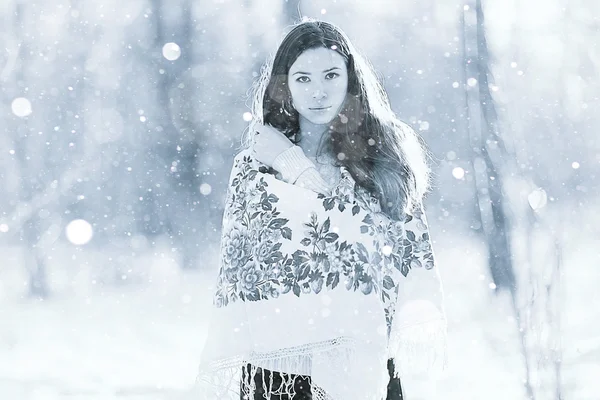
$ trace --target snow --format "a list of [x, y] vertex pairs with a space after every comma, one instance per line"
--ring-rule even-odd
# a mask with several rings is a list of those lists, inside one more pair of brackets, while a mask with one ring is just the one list
[[[98, 399], [197, 399], [193, 391], [197, 363], [206, 333], [211, 297], [211, 286], [215, 278], [214, 257], [203, 260], [210, 266], [205, 272], [183, 273], [174, 261], [146, 253], [132, 266], [133, 270], [146, 269], [150, 277], [144, 282], [120, 287], [98, 286], [83, 291], [80, 270], [70, 289], [66, 285], [45, 302], [20, 297], [26, 291], [25, 272], [15, 268], [0, 271], [0, 315], [3, 322], [0, 326], [0, 398], [29, 400]], [[427, 399], [462, 400], [468, 399], [513, 400], [525, 399], [523, 380], [525, 372], [515, 320], [507, 294], [494, 295], [489, 286], [491, 282], [485, 263], [486, 251], [481, 242], [468, 234], [442, 233], [441, 227], [432, 226], [432, 235], [445, 289], [446, 305], [449, 322], [449, 368], [436, 387], [417, 381], [404, 381], [405, 388], [417, 399], [428, 392]], [[562, 338], [564, 348], [563, 379], [567, 398], [592, 400], [599, 390], [600, 356], [600, 299], [595, 292], [600, 272], [588, 262], [599, 257], [592, 248], [598, 248], [599, 240], [588, 237], [582, 244], [589, 250], [581, 252], [569, 246], [565, 262], [565, 301], [562, 306], [565, 320]], [[3, 252], [14, 266], [21, 260], [16, 248], [4, 248]], [[56, 259], [51, 270], [57, 271], [70, 260]]]
[[542, 209], [547, 203], [547, 195], [546, 191], [541, 188], [537, 188], [531, 192], [528, 196], [528, 201], [531, 208], [535, 211]]
[[[207, 283], [212, 279], [200, 273], [180, 274], [175, 272], [170, 275], [169, 280], [157, 278], [155, 282], [114, 288], [106, 287], [85, 291], [64, 290], [43, 301], [21, 298], [20, 293], [25, 292], [24, 275], [12, 274], [3, 271], [0, 289], [0, 315], [3, 322], [0, 326], [0, 398], [25, 400], [70, 399], [157, 399], [184, 393], [195, 378], [197, 361], [203, 344], [210, 297]], [[177, 267], [165, 261], [159, 268], [170, 269]], [[4, 249], [4, 254], [11, 252], [15, 253], [16, 249]], [[54, 269], [60, 269], [57, 261]]]
[[[0, 80], [6, 111], [0, 118], [0, 164], [0, 389], [0, 400], [133, 399], [198, 399], [192, 388], [208, 322], [216, 264], [213, 248], [201, 255], [202, 272], [182, 269], [182, 251], [218, 238], [217, 226], [234, 146], [252, 116], [243, 96], [293, 16], [323, 16], [342, 27], [383, 78], [395, 113], [418, 129], [433, 152], [434, 184], [429, 213], [435, 250], [445, 287], [450, 328], [450, 368], [435, 389], [425, 382], [404, 382], [410, 400], [526, 399], [524, 357], [511, 299], [505, 292], [495, 295], [487, 264], [487, 249], [475, 232], [481, 229], [473, 184], [486, 167], [478, 158], [473, 163], [473, 141], [468, 128], [480, 126], [481, 114], [465, 110], [465, 90], [476, 94], [474, 2], [439, 1], [425, 6], [418, 2], [302, 2], [300, 9], [276, 0], [239, 3], [218, 0], [211, 6], [198, 2], [148, 2], [143, 0], [88, 2], [22, 2], [11, 0], [0, 2], [0, 19], [6, 27], [0, 61]], [[553, 307], [561, 312], [559, 321], [547, 316], [528, 345], [541, 347], [552, 341], [550, 327], [560, 331], [562, 397], [571, 400], [598, 400], [600, 391], [600, 241], [598, 112], [598, 58], [591, 45], [595, 40], [599, 2], [587, 0], [565, 11], [561, 1], [508, 2], [483, 2], [490, 68], [488, 83], [498, 114], [498, 129], [505, 143], [487, 142], [492, 157], [502, 143], [518, 168], [501, 176], [515, 253], [522, 253], [514, 268], [521, 281], [535, 264], [538, 281], [519, 294], [542, 303], [555, 259], [554, 236], [563, 244], [559, 297]], [[50, 296], [44, 302], [26, 297], [35, 269], [32, 254], [44, 261]], [[534, 210], [533, 236], [526, 233], [524, 208]], [[547, 360], [531, 359], [533, 379]], [[524, 322], [536, 328], [534, 316], [525, 314]], [[463, 10], [468, 30], [460, 25]], [[486, 229], [492, 214], [483, 216]], [[324, 302], [323, 315], [330, 313]]]
[[30, 101], [28, 99], [21, 97], [14, 99], [11, 104], [12, 111], [16, 116], [20, 117], [24, 117], [28, 116], [32, 113], [32, 109]]
[[162, 53], [165, 58], [170, 61], [174, 61], [178, 59], [181, 55], [181, 51], [180, 47], [176, 43], [170, 42], [164, 45], [162, 49]]
[[212, 189], [211, 185], [207, 183], [202, 183], [200, 186], [200, 193], [205, 196], [209, 195], [211, 193]]
[[84, 220], [80, 219], [76, 219], [68, 223], [66, 229], [65, 233], [68, 240], [72, 243], [76, 245], [83, 245], [87, 243], [92, 239], [93, 235], [93, 229], [90, 223]]
[[464, 179], [465, 173], [464, 169], [460, 167], [456, 167], [452, 169], [452, 174], [455, 179]]

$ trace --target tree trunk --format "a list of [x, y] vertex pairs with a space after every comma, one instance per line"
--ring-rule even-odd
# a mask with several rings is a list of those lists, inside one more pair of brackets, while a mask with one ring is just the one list
[[501, 170], [503, 159], [502, 155], [506, 154], [503, 143], [498, 131], [498, 118], [488, 83], [489, 71], [489, 63], [488, 50], [484, 26], [484, 19], [481, 0], [476, 0], [477, 54], [477, 83], [481, 116], [481, 136], [479, 154], [485, 166], [485, 172], [487, 192], [486, 200], [489, 204], [493, 224], [489, 224], [486, 234], [488, 238], [489, 254], [489, 264], [492, 276], [497, 289], [506, 289], [513, 293], [516, 289], [516, 284], [512, 261], [513, 257], [510, 247], [510, 235], [502, 188], [503, 183]]
[[[162, 122], [162, 137], [159, 151], [167, 165], [173, 166], [172, 171], [165, 171], [171, 189], [163, 197], [169, 220], [167, 224], [173, 247], [177, 248], [180, 255], [180, 264], [183, 269], [198, 269], [199, 246], [203, 241], [208, 225], [202, 223], [208, 219], [198, 217], [199, 212], [206, 216], [209, 212], [209, 205], [200, 198], [196, 171], [198, 162], [199, 148], [195, 132], [185, 112], [173, 115], [173, 99], [171, 99], [171, 91], [191, 66], [193, 60], [192, 25], [192, 3], [188, 0], [180, 1], [179, 25], [169, 25], [160, 17], [165, 7], [174, 6], [169, 2], [162, 0], [153, 0], [156, 29], [155, 49], [159, 56], [158, 63], [165, 72], [157, 75], [158, 99], [163, 114], [157, 119]], [[169, 61], [162, 57], [162, 47], [169, 42], [175, 42], [180, 46], [181, 55], [176, 61]], [[181, 97], [186, 92], [178, 92]]]
[[[522, 261], [527, 268], [526, 278], [518, 285], [513, 267], [513, 255], [511, 250], [510, 221], [505, 204], [509, 201], [502, 193], [504, 171], [518, 171], [515, 161], [510, 156], [499, 133], [498, 118], [491, 94], [488, 49], [485, 33], [484, 17], [481, 0], [474, 0], [474, 7], [465, 9], [465, 15], [470, 18], [470, 25], [476, 27], [476, 33], [470, 42], [476, 43], [471, 50], [466, 62], [467, 78], [472, 78], [467, 86], [478, 89], [470, 91], [468, 105], [472, 117], [470, 130], [475, 157], [474, 161], [477, 186], [477, 192], [485, 234], [488, 239], [490, 271], [497, 289], [505, 289], [510, 292], [513, 309], [518, 323], [519, 333], [526, 371], [525, 386], [527, 397], [532, 400], [561, 399], [560, 381], [560, 333], [557, 329], [560, 319], [559, 307], [561, 258], [560, 241], [546, 228], [533, 210], [528, 207], [528, 219], [526, 223], [527, 254], [529, 258]], [[526, 298], [525, 304], [519, 304], [519, 298]], [[547, 259], [548, 252], [552, 254], [552, 260]], [[522, 177], [531, 183], [534, 179]], [[544, 248], [540, 249], [539, 242], [544, 243]], [[465, 22], [465, 32], [470, 29]]]

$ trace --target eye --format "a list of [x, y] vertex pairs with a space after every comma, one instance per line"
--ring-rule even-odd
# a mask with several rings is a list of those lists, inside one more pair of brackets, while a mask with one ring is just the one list
[[331, 76], [329, 75], [333, 75], [333, 77], [329, 79], [333, 79], [341, 75], [337, 74], [339, 73], [333, 72], [331, 72], [327, 74], [326, 77]]
[[[306, 76], [302, 76], [296, 79], [297, 82], [305, 83], [309, 81], [310, 79]], [[308, 80], [300, 80], [304, 78], [305, 78]]]

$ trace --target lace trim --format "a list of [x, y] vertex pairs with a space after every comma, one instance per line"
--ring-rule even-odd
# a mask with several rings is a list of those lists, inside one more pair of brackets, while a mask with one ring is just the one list
[[404, 326], [393, 329], [390, 334], [390, 341], [388, 357], [395, 360], [400, 377], [411, 375], [425, 374], [438, 375], [447, 368], [448, 361], [447, 344], [447, 323], [445, 318], [437, 318], [424, 321], [408, 326]]
[[[259, 383], [266, 399], [279, 396], [286, 395], [291, 397], [295, 395], [295, 383], [296, 375], [308, 375], [313, 400], [334, 400], [330, 395], [310, 378], [310, 364], [313, 359], [319, 358], [327, 360], [327, 364], [331, 366], [331, 372], [339, 374], [334, 378], [344, 382], [346, 366], [352, 362], [354, 352], [355, 340], [345, 337], [341, 337], [332, 340], [265, 353], [251, 353], [245, 357], [239, 356], [216, 361], [202, 368], [196, 380], [196, 386], [201, 400], [225, 400], [254, 399], [254, 395], [258, 388], [256, 378], [260, 368], [280, 372], [282, 383], [274, 388], [273, 375], [261, 374], [262, 379]], [[242, 375], [242, 369], [249, 364], [248, 374]]]

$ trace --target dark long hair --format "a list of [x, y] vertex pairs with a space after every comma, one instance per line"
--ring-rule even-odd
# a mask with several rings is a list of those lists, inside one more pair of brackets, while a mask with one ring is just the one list
[[348, 73], [348, 86], [346, 98], [340, 111], [331, 123], [322, 140], [324, 151], [328, 152], [337, 163], [347, 168], [357, 183], [378, 198], [383, 212], [393, 219], [401, 219], [405, 213], [420, 205], [430, 185], [430, 170], [427, 163], [428, 152], [421, 138], [407, 125], [398, 119], [392, 111], [387, 95], [369, 62], [357, 52], [345, 34], [339, 28], [328, 22], [305, 18], [293, 27], [280, 44], [274, 57], [267, 62], [253, 88], [253, 119], [242, 138], [242, 147], [251, 147], [253, 127], [256, 123], [268, 124], [284, 133], [295, 144], [299, 144], [295, 134], [299, 131], [299, 114], [293, 107], [287, 81], [290, 68], [297, 58], [306, 50], [322, 47], [336, 51], [345, 59]]

